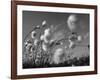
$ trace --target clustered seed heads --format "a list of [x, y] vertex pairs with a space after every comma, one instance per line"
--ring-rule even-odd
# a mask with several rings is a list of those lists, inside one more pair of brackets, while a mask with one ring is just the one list
[[[67, 50], [70, 49], [74, 49], [76, 46], [75, 42], [77, 41], [78, 42], [82, 42], [82, 38], [83, 39], [81, 35], [77, 35], [79, 36], [73, 34], [67, 38], [65, 38], [64, 34], [61, 32], [55, 32], [54, 34], [53, 28], [54, 28], [53, 26], [49, 27], [48, 26], [46, 20], [43, 21], [41, 26], [39, 25], [38, 25], [35, 27], [34, 28], [29, 35], [31, 37], [26, 38], [24, 44], [23, 60], [24, 68], [27, 67], [40, 67], [57, 66], [59, 66], [57, 65], [62, 66], [58, 64], [62, 63], [68, 66], [80, 65], [80, 63], [81, 63], [81, 66], [85, 58], [83, 57], [82, 59], [80, 58], [77, 59], [76, 57], [74, 62], [73, 61], [74, 57], [73, 59], [70, 59], [70, 55], [72, 55], [71, 53], [67, 54], [68, 52]], [[63, 46], [64, 44], [62, 40], [64, 40], [64, 38], [69, 40], [66, 41], [69, 41], [69, 45], [64, 46], [64, 48], [59, 47], [57, 48], [53, 51], [52, 50], [53, 47], [58, 46]], [[88, 60], [88, 56], [86, 59]], [[79, 61], [82, 60], [82, 61], [80, 62], [78, 62]], [[77, 64], [74, 63], [76, 61]], [[74, 17], [70, 18], [73, 19], [73, 18]], [[66, 53], [65, 51], [66, 50]]]

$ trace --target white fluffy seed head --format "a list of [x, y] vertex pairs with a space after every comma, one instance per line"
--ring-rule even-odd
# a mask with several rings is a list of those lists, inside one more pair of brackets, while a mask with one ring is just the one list
[[82, 36], [79, 35], [78, 38], [78, 42], [81, 42], [82, 40]]
[[32, 31], [31, 34], [31, 38], [33, 38], [34, 40], [36, 33], [36, 31]]
[[50, 43], [52, 43], [56, 40], [52, 39], [51, 38]]
[[38, 42], [38, 40], [36, 38], [34, 41], [34, 45], [37, 46]]
[[49, 41], [45, 35], [44, 37], [44, 41], [45, 43], [49, 43]]
[[46, 36], [50, 35], [50, 28], [46, 28], [48, 29], [45, 29], [44, 34]]
[[27, 42], [23, 43], [25, 44], [25, 46], [29, 43]]
[[45, 26], [46, 25], [46, 21], [45, 19], [42, 23], [42, 26]]
[[40, 28], [40, 26], [38, 25], [35, 27]]
[[49, 42], [48, 38], [51, 36], [50, 29], [50, 28], [46, 29], [45, 29], [43, 37], [44, 42], [47, 43]]
[[75, 42], [73, 42], [71, 41], [69, 45], [69, 48], [73, 48], [71, 49], [75, 48]]
[[56, 65], [57, 64], [61, 62], [60, 59], [60, 55], [64, 54], [63, 53], [63, 49], [61, 48], [57, 48], [59, 49], [56, 49], [53, 57], [53, 61]]
[[42, 49], [45, 51], [47, 51], [47, 46], [44, 42], [42, 45]]
[[58, 48], [55, 52], [56, 55], [58, 56], [62, 54], [63, 53], [63, 49], [62, 48]]
[[41, 35], [40, 38], [40, 40], [44, 40], [44, 35]]
[[26, 47], [26, 50], [29, 50], [30, 46], [32, 46], [32, 44], [28, 43]]

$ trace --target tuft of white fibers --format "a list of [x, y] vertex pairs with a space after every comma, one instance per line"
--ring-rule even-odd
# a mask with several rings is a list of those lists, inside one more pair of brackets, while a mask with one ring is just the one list
[[42, 26], [45, 26], [47, 22], [46, 21], [45, 19], [42, 23]]
[[60, 57], [64, 52], [65, 51], [61, 48], [57, 48], [59, 49], [56, 49], [53, 57], [53, 63], [58, 64], [61, 62]]
[[45, 43], [49, 43], [50, 40], [47, 38], [50, 38], [51, 35], [50, 28], [46, 28], [48, 29], [45, 29], [43, 37], [42, 37]]
[[50, 43], [52, 43], [56, 40], [52, 39], [51, 38]]
[[44, 35], [41, 35], [40, 38], [40, 40], [44, 40]]
[[35, 39], [34, 41], [34, 45], [37, 46], [38, 44], [38, 39]]
[[40, 25], [37, 25], [36, 28], [40, 28]]
[[31, 43], [28, 43], [26, 47], [27, 52], [28, 51], [32, 45]]
[[80, 34], [78, 37], [78, 42], [81, 42], [82, 40], [82, 36]]
[[44, 40], [44, 35], [41, 35], [40, 38], [40, 40]]
[[49, 43], [50, 43], [51, 31], [51, 30], [52, 29], [48, 28], [44, 30], [44, 34], [40, 36], [40, 40], [43, 40], [44, 41], [42, 45], [42, 49], [45, 51], [47, 51], [48, 42]]
[[31, 34], [31, 38], [33, 38], [34, 40], [36, 33], [36, 31], [32, 31]]
[[71, 41], [68, 42], [70, 42], [69, 47], [69, 48], [73, 48], [71, 49], [75, 48], [75, 42]]
[[45, 29], [44, 34], [45, 36], [49, 36], [50, 34], [50, 28], [46, 28], [48, 29]]
[[42, 49], [45, 51], [47, 51], [47, 45], [44, 43], [42, 43]]
[[28, 42], [27, 41], [23, 44], [26, 46], [27, 46]]

